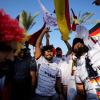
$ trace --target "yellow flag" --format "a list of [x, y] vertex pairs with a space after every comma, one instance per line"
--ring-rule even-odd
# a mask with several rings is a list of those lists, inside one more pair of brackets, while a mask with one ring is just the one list
[[[62, 38], [63, 40], [68, 40], [69, 39], [69, 31], [71, 30], [69, 28], [70, 23], [69, 23], [70, 22], [69, 20], [71, 20], [69, 19], [70, 18], [69, 15], [71, 15], [69, 14], [69, 5], [68, 5], [68, 0], [54, 0], [54, 5], [55, 5], [56, 18], [57, 17], [57, 24], [58, 24], [58, 27], [60, 31], [61, 32]], [[67, 15], [66, 15], [67, 12]], [[67, 3], [67, 4], [66, 4]], [[67, 7], [66, 6], [67, 6]], [[67, 8], [67, 9], [66, 9]], [[68, 11], [68, 12], [67, 11]], [[67, 17], [67, 18], [66, 18]]]

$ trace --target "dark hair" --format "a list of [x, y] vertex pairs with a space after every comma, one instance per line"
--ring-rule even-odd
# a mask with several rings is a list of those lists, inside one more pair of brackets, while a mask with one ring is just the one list
[[84, 52], [88, 52], [89, 50], [89, 49], [85, 44], [84, 46]]
[[[76, 55], [77, 58], [80, 58], [84, 53], [88, 52], [89, 48], [85, 45], [83, 39], [77, 38], [76, 37], [73, 41], [72, 50]], [[74, 48], [75, 44], [78, 44], [76, 43], [81, 43], [85, 46], [81, 47], [79, 47], [79, 48], [75, 50]]]
[[80, 43], [84, 44], [84, 43], [83, 39], [79, 38], [75, 38], [73, 41], [73, 47], [76, 43]]
[[53, 45], [45, 45], [47, 46], [43, 46], [41, 50], [42, 50], [42, 55], [44, 55], [44, 52], [48, 50], [53, 50], [54, 46], [53, 48]]
[[84, 42], [83, 39], [79, 38], [74, 38], [72, 45], [72, 51], [74, 48], [75, 44], [80, 43], [82, 43], [84, 46]]
[[62, 51], [62, 50], [59, 46], [58, 48], [57, 46], [56, 51]]

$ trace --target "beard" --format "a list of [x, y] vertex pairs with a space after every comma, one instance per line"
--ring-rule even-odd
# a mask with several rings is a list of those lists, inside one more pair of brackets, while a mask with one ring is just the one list
[[86, 46], [82, 47], [77, 48], [79, 49], [74, 49], [74, 52], [77, 58], [80, 58], [84, 53], [88, 52], [88, 47]]
[[52, 61], [53, 57], [54, 56], [48, 56], [50, 57], [46, 57], [44, 58], [48, 61]]

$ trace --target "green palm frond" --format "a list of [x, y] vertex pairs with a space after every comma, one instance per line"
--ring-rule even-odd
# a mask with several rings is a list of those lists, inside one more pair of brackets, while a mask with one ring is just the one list
[[[87, 22], [91, 19], [90, 18], [95, 14], [90, 12], [81, 13], [81, 10], [78, 15], [78, 17], [75, 13], [75, 16], [77, 16], [77, 21], [78, 19], [79, 24], [84, 24], [89, 23]], [[72, 24], [74, 20], [73, 16], [72, 14], [70, 18], [71, 24]]]
[[86, 12], [82, 14], [79, 20], [80, 24], [85, 23], [95, 14], [88, 12]]
[[29, 14], [25, 11], [22, 11], [22, 12], [19, 17], [19, 21], [21, 26], [25, 28], [24, 29], [27, 31], [31, 28], [33, 28], [31, 27], [35, 24], [35, 20], [34, 20], [36, 16], [38, 16], [37, 12], [34, 16], [31, 16], [31, 14]]

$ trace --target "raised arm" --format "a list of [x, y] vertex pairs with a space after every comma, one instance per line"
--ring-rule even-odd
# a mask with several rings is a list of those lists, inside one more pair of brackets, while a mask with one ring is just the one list
[[66, 39], [66, 41], [64, 40], [65, 43], [68, 49], [67, 55], [71, 54], [72, 50], [70, 49], [72, 48], [70, 44]]
[[44, 34], [48, 32], [50, 30], [48, 28], [44, 28], [42, 32], [38, 38], [36, 42], [35, 49], [35, 54], [34, 55], [35, 59], [38, 59], [41, 55], [41, 45]]
[[48, 31], [45, 35], [46, 39], [46, 45], [50, 45], [49, 41], [50, 35], [49, 37], [49, 33]]

